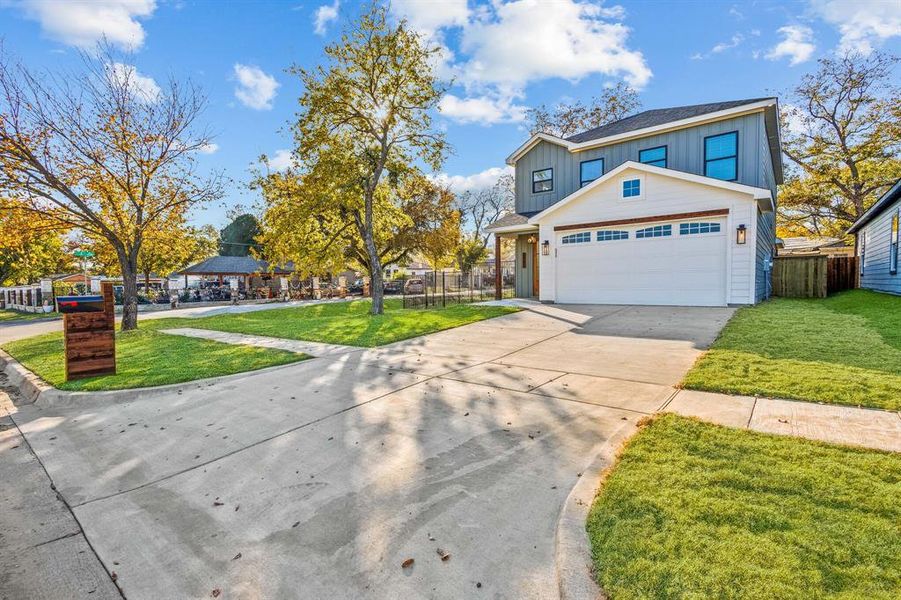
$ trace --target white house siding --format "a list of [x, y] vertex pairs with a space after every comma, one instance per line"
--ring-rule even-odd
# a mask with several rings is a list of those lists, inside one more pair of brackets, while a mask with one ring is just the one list
[[[539, 244], [547, 240], [550, 245], [549, 254], [539, 256], [540, 300], [552, 302], [556, 301], [556, 273], [557, 237], [556, 226], [721, 209], [729, 209], [729, 214], [723, 218], [726, 238], [726, 302], [730, 304], [752, 304], [755, 300], [755, 253], [757, 222], [756, 217], [757, 203], [750, 195], [637, 170], [627, 169], [618, 176], [600, 184], [588, 193], [542, 218], [539, 224]], [[640, 177], [644, 191], [641, 199], [621, 199], [622, 179]], [[748, 238], [746, 245], [735, 244], [735, 230], [739, 223], [747, 224]], [[625, 227], [633, 231], [642, 225], [634, 224]]]
[[894, 275], [890, 273], [889, 264], [889, 251], [891, 220], [894, 214], [898, 214], [901, 209], [901, 199], [886, 208], [874, 219], [858, 231], [858, 256], [860, 252], [860, 245], [863, 239], [868, 235], [868, 243], [865, 248], [866, 256], [866, 264], [860, 279], [860, 287], [890, 293], [901, 294], [901, 269]]

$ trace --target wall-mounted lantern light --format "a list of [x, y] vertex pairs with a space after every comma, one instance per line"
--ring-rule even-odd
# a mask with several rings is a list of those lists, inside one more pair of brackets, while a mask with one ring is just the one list
[[736, 242], [738, 245], [742, 245], [746, 243], [746, 236], [747, 230], [745, 224], [741, 224], [737, 227], [736, 234]]
[[549, 242], [548, 240], [544, 240], [541, 245], [541, 251], [542, 255], [546, 256], [549, 255]]
[[536, 241], [536, 240], [535, 236], [531, 235], [527, 238], [527, 243], [530, 244], [530, 245], [535, 243]]

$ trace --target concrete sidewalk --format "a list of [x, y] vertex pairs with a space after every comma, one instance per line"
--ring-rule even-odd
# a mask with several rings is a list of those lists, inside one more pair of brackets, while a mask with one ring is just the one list
[[769, 433], [799, 437], [827, 442], [895, 452], [901, 452], [901, 414], [889, 411], [789, 400], [730, 395], [689, 390], [680, 390], [662, 410], [693, 417], [719, 424]]

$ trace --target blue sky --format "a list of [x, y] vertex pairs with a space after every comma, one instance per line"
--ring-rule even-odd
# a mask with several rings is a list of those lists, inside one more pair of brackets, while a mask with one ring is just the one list
[[[519, 0], [490, 2], [395, 0], [391, 11], [406, 18], [433, 43], [445, 49], [439, 71], [456, 82], [442, 102], [438, 119], [454, 149], [439, 174], [458, 191], [490, 183], [504, 168], [504, 158], [528, 136], [522, 121], [526, 107], [592, 97], [607, 85], [623, 79], [639, 89], [644, 109], [761, 96], [784, 91], [815, 66], [815, 60], [844, 48], [901, 52], [901, 3], [897, 0], [807, 0], [799, 2], [599, 2], [568, 0]], [[196, 212], [196, 223], [224, 226], [226, 206], [252, 203], [258, 198], [246, 188], [250, 167], [263, 152], [279, 164], [292, 142], [285, 127], [296, 111], [300, 85], [286, 70], [292, 64], [311, 66], [323, 61], [322, 49], [360, 9], [360, 4], [344, 0], [301, 2], [231, 2], [184, 0], [0, 0], [0, 33], [5, 49], [35, 68], [61, 68], [77, 62], [77, 48], [90, 48], [102, 35], [125, 51], [140, 75], [157, 81], [189, 77], [201, 85], [210, 98], [205, 120], [215, 133], [215, 146], [201, 158], [204, 167], [223, 169], [233, 182], [224, 202]]]

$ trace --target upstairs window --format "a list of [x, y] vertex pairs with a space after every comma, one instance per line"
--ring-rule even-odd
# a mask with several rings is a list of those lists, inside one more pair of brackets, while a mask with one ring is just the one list
[[571, 234], [563, 236], [561, 240], [562, 244], [571, 244], [586, 243], [591, 241], [591, 232], [581, 232], [579, 233]]
[[660, 146], [639, 151], [639, 162], [663, 168], [667, 168], [667, 146]]
[[602, 176], [604, 171], [604, 159], [602, 158], [580, 162], [580, 187], [582, 187], [598, 178]]
[[659, 225], [637, 230], [635, 236], [637, 239], [661, 237], [667, 237], [672, 235], [672, 225], [667, 224], [665, 225]]
[[898, 268], [899, 240], [899, 215], [901, 215], [901, 209], [892, 218], [891, 222], [889, 254], [889, 268], [890, 274], [894, 275], [897, 274]]
[[641, 179], [627, 179], [622, 182], [622, 197], [625, 198], [640, 197], [641, 193]]
[[553, 168], [547, 168], [545, 169], [537, 170], [532, 172], [532, 193], [538, 193], [549, 192], [553, 190]]
[[715, 233], [720, 232], [721, 228], [720, 223], [700, 222], [692, 222], [690, 223], [680, 223], [679, 230], [680, 235], [689, 235], [711, 233]]
[[624, 230], [599, 230], [596, 237], [598, 242], [605, 241], [625, 240], [629, 239], [629, 232]]
[[737, 161], [738, 151], [737, 147], [738, 131], [724, 134], [706, 137], [704, 143], [705, 176], [711, 177], [729, 181], [737, 180]]

